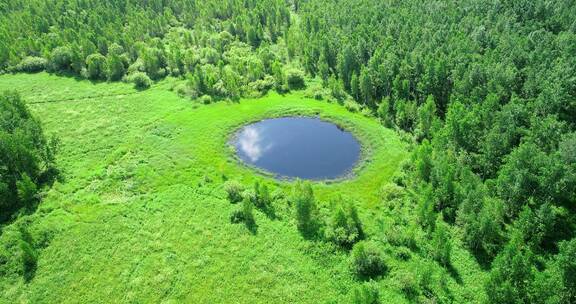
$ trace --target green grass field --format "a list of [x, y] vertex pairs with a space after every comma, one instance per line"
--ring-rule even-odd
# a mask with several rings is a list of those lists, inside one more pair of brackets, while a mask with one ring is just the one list
[[[165, 80], [144, 91], [136, 91], [130, 85], [121, 83], [93, 83], [43, 74], [0, 75], [0, 90], [18, 90], [49, 133], [57, 135], [61, 141], [58, 163], [63, 172], [63, 179], [47, 192], [36, 213], [18, 221], [28, 221], [32, 233], [46, 235], [48, 245], [40, 251], [37, 270], [29, 283], [18, 277], [0, 277], [0, 302], [11, 303], [301, 303], [347, 303], [352, 290], [361, 284], [348, 270], [348, 254], [327, 243], [304, 240], [296, 229], [292, 208], [283, 199], [275, 202], [278, 218], [271, 219], [256, 211], [257, 233], [252, 235], [243, 225], [230, 224], [229, 216], [236, 207], [226, 200], [223, 184], [226, 179], [235, 179], [249, 186], [257, 179], [270, 183], [275, 191], [289, 194], [292, 182], [276, 181], [238, 163], [227, 143], [230, 134], [241, 125], [267, 117], [289, 115], [315, 115], [339, 123], [357, 135], [364, 147], [363, 160], [350, 179], [327, 183], [314, 183], [313, 187], [321, 205], [340, 195], [358, 205], [367, 234], [385, 243], [381, 230], [391, 220], [389, 211], [379, 194], [381, 187], [390, 181], [408, 155], [407, 147], [394, 131], [386, 129], [375, 119], [350, 112], [340, 105], [305, 98], [300, 94], [281, 96], [275, 93], [259, 99], [244, 99], [237, 103], [221, 102], [202, 106], [169, 91], [175, 80]], [[432, 264], [434, 286], [455, 303], [478, 302], [483, 298], [482, 284], [485, 275], [471, 255], [458, 244], [454, 244], [452, 271]], [[397, 275], [407, 271], [417, 272], [429, 259], [417, 252], [407, 261], [395, 258], [393, 246], [384, 244], [390, 269], [388, 274], [376, 282], [383, 303], [400, 303], [410, 301], [401, 293]], [[3, 228], [6, 233], [17, 224], [13, 223]]]

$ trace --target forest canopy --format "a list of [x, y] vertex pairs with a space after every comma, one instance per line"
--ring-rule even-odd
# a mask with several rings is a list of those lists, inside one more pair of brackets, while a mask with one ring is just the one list
[[44, 134], [40, 122], [32, 115], [18, 94], [13, 92], [2, 92], [0, 96], [0, 223], [10, 219], [11, 215], [21, 209], [33, 209], [38, 200], [37, 195], [42, 186], [52, 181], [56, 176], [58, 171], [55, 166], [55, 154], [57, 147], [57, 142], [56, 138], [48, 139]]

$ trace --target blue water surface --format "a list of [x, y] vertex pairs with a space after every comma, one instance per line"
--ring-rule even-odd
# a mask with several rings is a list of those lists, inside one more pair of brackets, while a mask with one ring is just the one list
[[263, 120], [246, 126], [239, 130], [233, 142], [237, 154], [241, 160], [248, 164], [265, 170], [283, 178], [296, 178], [313, 180], [332, 179], [341, 177], [349, 173], [359, 159], [361, 150], [360, 144], [351, 133], [341, 129], [334, 124], [316, 118], [300, 117], [286, 117]]

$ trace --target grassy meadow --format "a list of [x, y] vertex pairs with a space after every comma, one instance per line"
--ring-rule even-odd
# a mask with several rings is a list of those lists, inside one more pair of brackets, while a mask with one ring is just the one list
[[[2, 238], [10, 234], [24, 220], [32, 234], [43, 240], [34, 276], [28, 281], [16, 276], [0, 276], [0, 303], [348, 303], [354, 289], [363, 284], [375, 284], [386, 303], [410, 302], [401, 289], [405, 284], [403, 274], [425, 267], [432, 268], [430, 280], [436, 292], [456, 303], [479, 302], [483, 297], [482, 283], [485, 279], [485, 273], [470, 254], [455, 239], [453, 246], [451, 269], [442, 268], [416, 249], [409, 259], [398, 258], [397, 247], [387, 244], [384, 228], [399, 220], [395, 216], [399, 212], [409, 220], [413, 206], [395, 206], [382, 198], [381, 189], [390, 182], [409, 155], [408, 147], [393, 130], [385, 129], [377, 119], [350, 112], [341, 105], [305, 98], [301, 92], [285, 95], [271, 93], [261, 98], [203, 105], [180, 97], [170, 89], [176, 81], [167, 79], [153, 85], [149, 90], [139, 91], [125, 83], [95, 83], [41, 73], [0, 76], [0, 90], [17, 90], [43, 124], [46, 133], [58, 136], [61, 142], [57, 163], [63, 170], [62, 179], [46, 192], [36, 212], [2, 228]], [[350, 273], [347, 252], [327, 242], [304, 240], [296, 228], [292, 208], [284, 197], [290, 194], [292, 182], [276, 180], [238, 163], [228, 142], [230, 135], [243, 124], [265, 118], [286, 115], [315, 115], [340, 124], [355, 134], [363, 145], [363, 159], [349, 179], [330, 182], [314, 182], [313, 187], [320, 206], [326, 206], [330, 199], [340, 196], [356, 203], [367, 234], [382, 242], [389, 271], [381, 280], [365, 283], [358, 280]], [[223, 185], [226, 180], [237, 180], [249, 187], [257, 180], [271, 184], [275, 198], [275, 219], [256, 211], [257, 232], [252, 234], [242, 225], [230, 224], [230, 215], [236, 207], [227, 201]]]

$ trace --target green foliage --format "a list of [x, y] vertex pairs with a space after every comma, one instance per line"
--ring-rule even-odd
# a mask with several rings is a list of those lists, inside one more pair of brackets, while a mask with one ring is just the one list
[[341, 199], [337, 201], [332, 202], [331, 210], [332, 214], [326, 226], [325, 235], [327, 239], [344, 248], [350, 248], [357, 242], [364, 238], [364, 233], [360, 219], [359, 219], [356, 207], [350, 202], [343, 203]]
[[51, 52], [50, 59], [51, 68], [55, 71], [60, 71], [64, 72], [72, 70], [73, 57], [74, 55], [69, 47], [65, 46], [61, 46], [56, 48]]
[[386, 97], [379, 103], [377, 111], [378, 116], [382, 122], [384, 126], [388, 127], [392, 127], [392, 118], [391, 120], [392, 115], [391, 110], [390, 101], [389, 97]]
[[[356, 179], [335, 183], [312, 183], [318, 208], [337, 193], [356, 204], [365, 229], [378, 239], [380, 235], [374, 219], [382, 212], [362, 208], [380, 205], [377, 193], [384, 181], [389, 181], [401, 162], [407, 155], [404, 145], [393, 131], [384, 129], [376, 120], [348, 112], [338, 104], [303, 98], [300, 92], [283, 96], [273, 92], [264, 98], [242, 100], [238, 103], [223, 103], [195, 107], [168, 89], [180, 80], [164, 79], [152, 90], [136, 91], [129, 84], [114, 82], [92, 83], [88, 81], [39, 73], [0, 76], [0, 87], [19, 89], [27, 100], [43, 103], [33, 104], [33, 113], [45, 123], [45, 131], [62, 136], [62, 153], [58, 153], [58, 163], [65, 166], [65, 179], [42, 196], [40, 207], [34, 215], [23, 217], [2, 228], [0, 239], [0, 301], [60, 302], [77, 299], [79, 293], [87, 302], [104, 302], [108, 299], [125, 297], [124, 292], [116, 289], [124, 279], [119, 273], [132, 270], [136, 259], [140, 262], [138, 286], [157, 286], [126, 297], [138, 302], [176, 301], [184, 297], [200, 302], [249, 302], [273, 299], [280, 303], [301, 302], [349, 302], [354, 289], [362, 284], [351, 276], [348, 269], [347, 253], [324, 241], [312, 241], [302, 238], [296, 228], [295, 209], [290, 193], [293, 181], [274, 181], [268, 177], [253, 175], [241, 166], [227, 161], [226, 137], [239, 123], [259, 120], [269, 114], [318, 113], [344, 125], [371, 147], [372, 161], [366, 163]], [[253, 237], [243, 221], [236, 225], [229, 223], [233, 210], [241, 210], [242, 204], [228, 205], [221, 181], [226, 179], [253, 183], [245, 186], [252, 191], [255, 179], [267, 184], [279, 217], [273, 221], [265, 217], [253, 206], [258, 235]], [[39, 258], [36, 276], [27, 283], [10, 269], [21, 269], [18, 243], [3, 249], [13, 225], [24, 220], [29, 221], [34, 247]], [[385, 280], [375, 283], [383, 303], [392, 295], [398, 300], [398, 292]], [[80, 276], [87, 280], [73, 294], [59, 282], [73, 281]], [[47, 244], [42, 235], [45, 229], [54, 231], [53, 241], [43, 250], [38, 244]], [[204, 285], [211, 290], [225, 290], [224, 293], [190, 290], [184, 286]], [[168, 274], [183, 283], [174, 285], [172, 280], [156, 280], [159, 273]], [[267, 288], [254, 288], [254, 278], [260, 277], [266, 281]], [[104, 295], [101, 289], [89, 288], [101, 284], [104, 279], [110, 288]], [[318, 287], [302, 289], [296, 296], [293, 291], [304, 285]], [[181, 263], [178, 257], [190, 257], [190, 263]], [[99, 267], [108, 265], [113, 256], [115, 267]], [[453, 291], [459, 296], [460, 287], [454, 285]], [[64, 99], [73, 100], [61, 102], [43, 102]], [[132, 286], [123, 291], [129, 292], [137, 287]], [[287, 270], [298, 275], [285, 275]], [[481, 276], [473, 267], [472, 272]]]
[[300, 70], [294, 69], [289, 69], [286, 73], [286, 82], [290, 90], [297, 90], [304, 89], [306, 86], [305, 82], [304, 75]]
[[573, 303], [576, 299], [576, 238], [571, 240], [562, 242], [559, 245], [559, 252], [554, 262], [554, 268], [561, 278], [561, 293], [560, 295], [562, 303]]
[[19, 227], [12, 227], [3, 231], [3, 235], [2, 242], [0, 242], [0, 274], [7, 277], [14, 277], [23, 278], [25, 282], [29, 282], [34, 276], [36, 271], [37, 265], [38, 251], [33, 247], [34, 240], [24, 225]]
[[29, 243], [24, 240], [23, 239], [20, 243], [21, 256], [22, 262], [22, 270], [24, 277], [26, 281], [30, 281], [34, 275], [37, 267], [37, 255], [33, 247]]
[[293, 188], [291, 200], [296, 208], [296, 215], [297, 227], [304, 237], [311, 238], [316, 237], [319, 231], [320, 225], [320, 218], [319, 211], [317, 207], [312, 188], [310, 184], [298, 181]]
[[357, 304], [380, 304], [381, 302], [379, 297], [379, 293], [377, 287], [369, 283], [366, 283], [353, 290], [352, 302], [350, 303]]
[[432, 175], [432, 171], [433, 167], [432, 158], [433, 148], [429, 142], [429, 141], [425, 139], [420, 146], [418, 146], [414, 156], [414, 164], [416, 176], [419, 180], [426, 182], [430, 182]]
[[530, 303], [530, 285], [534, 276], [534, 272], [532, 264], [534, 256], [532, 252], [516, 238], [510, 242], [496, 258], [492, 266], [489, 278], [485, 286], [488, 298], [491, 303]]
[[430, 139], [432, 136], [432, 131], [434, 120], [437, 119], [436, 114], [436, 105], [434, 99], [435, 98], [431, 95], [427, 97], [427, 98], [425, 103], [419, 107], [418, 112], [418, 129], [417, 134], [418, 132], [420, 138], [426, 138]]
[[257, 181], [254, 186], [254, 191], [255, 195], [254, 199], [254, 203], [257, 208], [264, 210], [270, 210], [272, 207], [272, 199], [270, 193], [268, 189], [268, 185], [264, 183], [265, 184], [261, 184]]
[[253, 212], [253, 201], [249, 198], [244, 198], [241, 203], [240, 208], [236, 210], [231, 214], [230, 219], [231, 223], [237, 224], [243, 222], [248, 230], [253, 233], [256, 233], [257, 226]]
[[36, 201], [36, 195], [38, 191], [37, 186], [31, 178], [25, 173], [23, 173], [21, 179], [16, 182], [17, 195], [22, 205], [29, 208], [33, 206]]
[[121, 56], [123, 52], [123, 48], [119, 45], [114, 42], [108, 49], [108, 54], [106, 58], [106, 75], [108, 80], [115, 81], [122, 79], [122, 78], [126, 72], [126, 64]]
[[102, 79], [106, 79], [107, 70], [107, 66], [106, 57], [98, 53], [89, 55], [86, 59], [87, 73], [88, 78], [95, 80]]
[[418, 220], [421, 226], [425, 228], [429, 231], [433, 231], [437, 215], [435, 211], [435, 201], [433, 195], [433, 189], [429, 186], [421, 190], [422, 192], [421, 196], [420, 194], [417, 208], [417, 212]]
[[351, 253], [351, 270], [359, 279], [365, 279], [375, 278], [384, 274], [388, 269], [388, 267], [384, 261], [379, 249], [372, 243], [368, 242], [360, 242], [355, 244]]
[[[385, 234], [392, 244], [413, 243], [419, 228], [412, 223], [415, 217], [430, 234], [445, 223], [435, 221], [440, 212], [448, 224], [459, 226], [452, 230], [474, 254], [495, 257], [488, 295], [490, 302], [571, 303], [575, 298], [563, 280], [562, 267], [571, 267], [561, 256], [572, 251], [561, 246], [575, 235], [576, 171], [576, 92], [574, 80], [576, 76], [574, 18], [576, 7], [573, 1], [465, 1], [449, 2], [328, 0], [322, 1], [197, 1], [193, 0], [141, 1], [67, 1], [13, 0], [0, 3], [0, 73], [8, 71], [34, 72], [44, 70], [99, 79], [120, 80], [127, 74], [145, 73], [154, 80], [169, 76], [188, 78], [185, 94], [204, 103], [243, 96], [260, 96], [274, 86], [280, 93], [306, 84], [305, 79], [319, 76], [333, 99], [355, 112], [376, 111], [384, 125], [409, 132], [404, 138], [415, 139], [414, 158], [402, 180], [410, 201], [418, 204], [406, 206], [406, 216], [389, 226], [383, 223]], [[28, 118], [25, 123], [12, 124], [12, 117], [23, 116], [3, 113], [9, 107], [1, 103], [3, 128], [0, 132], [0, 216], [6, 217], [38, 198], [37, 194], [53, 171], [53, 150], [48, 140], [37, 140], [38, 123]], [[68, 189], [85, 189], [85, 185], [71, 185], [55, 194], [75, 203], [83, 194]], [[48, 95], [30, 95], [41, 101], [59, 100], [63, 96], [44, 88]], [[390, 169], [366, 177], [379, 187]], [[88, 151], [66, 150], [87, 156], [101, 147], [77, 143]], [[89, 192], [98, 192], [103, 185], [91, 182]], [[305, 70], [294, 77], [287, 67]], [[65, 87], [66, 99], [79, 97]], [[25, 290], [17, 300], [32, 301]], [[93, 168], [101, 181], [99, 172], [108, 172], [111, 168]], [[372, 134], [387, 134], [381, 128], [369, 130]], [[34, 106], [47, 116], [54, 115], [40, 106]], [[118, 186], [106, 194], [125, 192]], [[84, 172], [74, 172], [74, 177], [88, 177]], [[92, 194], [107, 201], [111, 195]], [[49, 109], [62, 109], [54, 102]], [[14, 125], [17, 130], [4, 130]], [[62, 134], [78, 134], [61, 130]]]
[[3, 92], [0, 97], [0, 222], [9, 219], [12, 214], [22, 207], [32, 207], [36, 201], [36, 193], [41, 186], [52, 181], [57, 172], [54, 162], [54, 155], [56, 151], [56, 141], [47, 139], [44, 135], [40, 123], [30, 112], [18, 94], [11, 92]]
[[134, 83], [135, 88], [141, 90], [146, 89], [150, 87], [152, 83], [151, 80], [146, 73], [142, 72], [136, 72], [128, 76], [128, 81]]
[[16, 72], [21, 72], [32, 73], [39, 72], [45, 70], [48, 64], [47, 60], [41, 57], [28, 56], [28, 57], [23, 58], [21, 62], [12, 69]]
[[444, 266], [450, 266], [451, 264], [450, 259], [452, 247], [449, 233], [448, 229], [440, 216], [439, 216], [436, 222], [434, 231], [432, 235], [431, 245], [432, 249], [432, 255], [434, 259]]
[[241, 201], [242, 201], [243, 197], [242, 198], [242, 193], [244, 190], [244, 188], [239, 182], [231, 180], [232, 181], [227, 181], [224, 186], [224, 190], [226, 191], [228, 200], [232, 203], [237, 203]]

